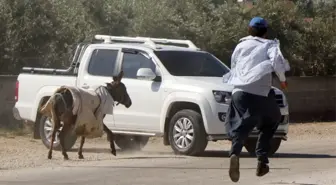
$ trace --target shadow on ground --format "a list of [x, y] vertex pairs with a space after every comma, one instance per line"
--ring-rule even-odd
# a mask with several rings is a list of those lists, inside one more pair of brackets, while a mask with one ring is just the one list
[[[175, 154], [173, 152], [155, 151], [144, 151], [130, 150], [126, 150], [116, 149], [117, 155], [135, 154], [150, 155], [170, 155], [170, 158], [174, 158], [178, 157], [181, 158], [185, 158], [186, 156], [173, 155]], [[83, 154], [88, 153], [107, 153], [105, 154], [111, 153], [111, 149], [107, 148], [85, 148], [84, 146], [83, 150]], [[78, 150], [78, 148], [73, 148], [68, 152], [72, 152], [76, 153]], [[138, 157], [141, 158], [143, 157]], [[146, 157], [149, 158], [151, 157]], [[172, 155], [174, 156], [171, 156]]]
[[282, 185], [319, 185], [317, 184], [313, 184], [299, 183], [293, 183], [279, 182], [274, 182], [269, 184]]
[[[87, 148], [83, 147], [82, 151], [84, 152], [82, 153], [111, 153], [111, 149], [107, 148], [109, 147], [103, 148]], [[70, 152], [78, 152], [78, 148], [73, 148], [68, 151]], [[122, 152], [122, 151], [117, 149], [117, 153]]]
[[[226, 167], [196, 167], [178, 166], [113, 166], [90, 166], [84, 165], [86, 166], [79, 166], [81, 167], [75, 166], [66, 166], [64, 167], [77, 168], [81, 168], [85, 167], [90, 168], [98, 168], [115, 169], [155, 169], [174, 170], [227, 170], [230, 168]], [[272, 168], [272, 170], [291, 170], [288, 168]], [[240, 170], [254, 170], [257, 168], [240, 168]]]
[[[270, 157], [271, 158], [336, 158], [336, 156], [332, 155], [324, 154], [314, 154], [296, 153], [277, 153]], [[229, 152], [227, 151], [221, 151], [209, 150], [211, 151], [206, 151], [199, 157], [229, 157]], [[246, 152], [242, 152], [241, 155], [242, 158], [253, 158], [256, 156], [251, 156], [250, 154]]]
[[[172, 152], [162, 151], [130, 151], [132, 150], [127, 151], [123, 151], [119, 149], [117, 149], [117, 157], [118, 155], [129, 154], [141, 154], [142, 156], [133, 157], [129, 157], [129, 159], [138, 159], [159, 158], [186, 158], [187, 156], [180, 155], [176, 155]], [[335, 155], [323, 154], [293, 153], [277, 153], [270, 157], [271, 158], [311, 158], [309, 159], [318, 158], [336, 158], [336, 156]], [[221, 158], [225, 158], [229, 157], [229, 152], [227, 151], [213, 150], [209, 150], [198, 156], [195, 157], [204, 157], [217, 158], [215, 157]], [[108, 148], [83, 148], [83, 154], [88, 153], [111, 153], [111, 150]], [[247, 152], [242, 152], [241, 154], [241, 158], [253, 158], [256, 156], [252, 156]], [[75, 148], [70, 150], [70, 152], [77, 152], [78, 149]], [[167, 156], [162, 156], [158, 157], [158, 155], [165, 155]], [[155, 155], [156, 156], [151, 156], [151, 155]]]

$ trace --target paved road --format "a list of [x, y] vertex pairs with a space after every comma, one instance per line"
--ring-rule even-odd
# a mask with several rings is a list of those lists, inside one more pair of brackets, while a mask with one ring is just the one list
[[[154, 149], [145, 151], [139, 154], [122, 154], [115, 158], [111, 157], [111, 160], [97, 161], [86, 161], [82, 163], [68, 161], [58, 167], [23, 169], [10, 171], [0, 170], [0, 185], [58, 185], [62, 184], [73, 185], [144, 185], [156, 184], [161, 185], [183, 184], [200, 185], [233, 184], [228, 177], [228, 163], [227, 152], [218, 151], [221, 146], [217, 144], [209, 147], [204, 157], [194, 157], [176, 156], [172, 155], [168, 147], [160, 153]], [[335, 140], [320, 140], [318, 141], [292, 141], [284, 142], [279, 152], [275, 157], [271, 158], [271, 173], [264, 177], [260, 178], [255, 176], [255, 171], [256, 161], [244, 152], [241, 162], [241, 181], [237, 184], [246, 185], [268, 184], [271, 185], [329, 185], [336, 184], [336, 146]], [[77, 154], [69, 153], [70, 157], [74, 158]], [[223, 146], [226, 150], [228, 146]], [[215, 147], [217, 151], [213, 150]]]

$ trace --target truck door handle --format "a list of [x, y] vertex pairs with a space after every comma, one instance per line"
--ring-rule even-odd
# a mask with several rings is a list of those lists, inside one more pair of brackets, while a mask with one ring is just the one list
[[89, 88], [89, 85], [85, 84], [84, 85], [83, 83], [82, 88], [87, 89]]

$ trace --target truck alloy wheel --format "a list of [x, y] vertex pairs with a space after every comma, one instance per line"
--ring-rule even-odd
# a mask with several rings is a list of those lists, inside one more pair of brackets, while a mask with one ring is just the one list
[[208, 142], [205, 131], [201, 114], [193, 110], [186, 109], [178, 112], [171, 118], [169, 128], [169, 138], [170, 144], [175, 153], [178, 154], [195, 156], [204, 152]]
[[[257, 138], [249, 138], [245, 141], [244, 146], [249, 153], [250, 155], [255, 156], [255, 151], [257, 142]], [[279, 148], [282, 140], [279, 138], [273, 138], [270, 142], [270, 149], [268, 155], [269, 156], [271, 156], [275, 154]]]
[[[46, 148], [50, 149], [52, 130], [52, 123], [50, 118], [45, 116], [40, 116], [39, 121], [39, 127], [41, 139]], [[77, 139], [77, 136], [76, 136], [70, 132], [65, 136], [65, 148], [66, 150], [70, 150], [74, 145]], [[53, 147], [54, 150], [61, 150], [61, 148], [59, 138], [58, 136], [59, 132], [57, 132], [56, 135]]]
[[[51, 120], [51, 118], [46, 118], [44, 122], [44, 135], [46, 139], [50, 144], [51, 142], [52, 130], [53, 126]], [[55, 146], [56, 145], [58, 145], [60, 141], [57, 133], [54, 141]]]
[[175, 123], [173, 130], [174, 143], [177, 144], [175, 145], [181, 149], [185, 149], [191, 146], [191, 145], [194, 140], [194, 129], [191, 120], [185, 117], [180, 117]]

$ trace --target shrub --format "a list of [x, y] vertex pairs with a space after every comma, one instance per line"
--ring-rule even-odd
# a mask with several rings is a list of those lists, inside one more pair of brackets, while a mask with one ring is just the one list
[[314, 3], [303, 1], [272, 0], [266, 1], [259, 1], [253, 6], [239, 3], [235, 1], [213, 0], [159, 0], [155, 1], [151, 0], [98, 0], [94, 1], [88, 0], [69, 1], [65, 0], [31, 0], [27, 1], [19, 0], [1, 0], [0, 21], [0, 74], [18, 74], [22, 66], [57, 67], [64, 67], [69, 65], [69, 56], [78, 42], [92, 40], [95, 34], [125, 35], [134, 36], [167, 37], [171, 38], [190, 39], [203, 49], [213, 53], [225, 63], [230, 65], [230, 56], [239, 39], [247, 34], [247, 24], [252, 17], [257, 15], [265, 17], [271, 25], [270, 38], [279, 37], [284, 55], [289, 59], [292, 69], [290, 75], [302, 76], [335, 75], [336, 56], [336, 23], [335, 19], [336, 2], [330, 0], [329, 4], [323, 3]]

